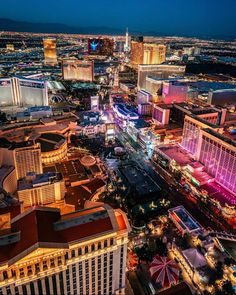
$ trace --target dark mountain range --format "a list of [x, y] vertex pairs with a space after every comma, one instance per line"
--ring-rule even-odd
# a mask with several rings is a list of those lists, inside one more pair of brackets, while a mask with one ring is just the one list
[[57, 33], [80, 34], [109, 34], [113, 35], [124, 34], [124, 30], [114, 28], [104, 27], [76, 27], [58, 23], [35, 23], [31, 22], [17, 21], [9, 19], [0, 18], [0, 31], [6, 31], [23, 32], [46, 33]]
[[[71, 26], [59, 23], [45, 23], [18, 21], [5, 18], [0, 18], [0, 31], [24, 32], [41, 33], [57, 33], [80, 34], [93, 34], [97, 35], [99, 34], [104, 35], [102, 34], [113, 35], [125, 35], [125, 29], [106, 27], [93, 26], [89, 27], [83, 27]], [[131, 30], [130, 33], [136, 35], [141, 34], [139, 35], [154, 36], [176, 36], [193, 37], [197, 37], [207, 39], [217, 39], [234, 40], [235, 36], [224, 36], [220, 35], [210, 36], [201, 35], [191, 36], [185, 34], [171, 33], [156, 32], [155, 30], [151, 31], [143, 31]]]

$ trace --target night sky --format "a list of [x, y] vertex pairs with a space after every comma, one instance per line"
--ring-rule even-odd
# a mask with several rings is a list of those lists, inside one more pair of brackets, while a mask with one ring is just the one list
[[236, 9], [236, 0], [136, 0], [45, 0], [36, 1], [30, 0], [16, 0], [6, 1], [1, 1], [0, 14], [0, 18], [9, 18], [15, 20], [49, 23], [48, 22], [68, 24], [66, 25], [81, 27], [95, 26], [100, 27], [102, 26], [122, 29], [128, 26], [132, 32], [132, 30], [170, 34], [209, 35], [215, 35], [236, 36], [236, 19], [235, 15]]

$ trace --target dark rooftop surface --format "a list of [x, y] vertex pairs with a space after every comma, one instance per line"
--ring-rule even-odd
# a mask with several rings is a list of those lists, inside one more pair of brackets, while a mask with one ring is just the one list
[[132, 165], [127, 165], [129, 166], [121, 167], [119, 168], [121, 172], [125, 177], [128, 182], [137, 192], [139, 196], [146, 195], [159, 192], [160, 191], [160, 187], [143, 171], [137, 167]]
[[14, 141], [12, 142], [7, 139], [8, 138], [2, 137], [0, 139], [0, 147], [3, 148], [7, 148], [11, 150], [13, 150], [17, 148], [29, 147], [30, 146], [33, 144], [31, 141], [27, 141], [15, 142]]
[[37, 142], [39, 142], [41, 146], [41, 151], [43, 152], [47, 152], [55, 150], [58, 147], [66, 141], [65, 137], [63, 135], [55, 133], [44, 133], [40, 135], [40, 136], [37, 140]]
[[83, 165], [81, 164], [79, 160], [74, 160], [76, 161], [70, 160], [72, 161], [68, 161], [60, 163], [56, 163], [56, 169], [57, 171], [62, 173], [64, 177], [64, 178], [68, 178], [74, 175], [86, 175], [85, 169]]
[[142, 119], [138, 119], [136, 120], [130, 120], [135, 123], [134, 124], [137, 129], [146, 128], [150, 127], [150, 124], [144, 120]]

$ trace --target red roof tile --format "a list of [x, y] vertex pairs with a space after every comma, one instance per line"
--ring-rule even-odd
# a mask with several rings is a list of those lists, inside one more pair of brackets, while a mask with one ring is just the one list
[[[5, 245], [0, 245], [0, 263], [10, 260], [31, 247], [37, 243], [61, 243], [65, 244], [88, 237], [113, 231], [113, 226], [107, 210], [104, 206], [99, 206], [97, 207], [91, 208], [61, 216], [58, 209], [42, 207], [36, 207], [29, 210], [18, 216], [12, 220], [11, 231], [13, 233], [20, 232], [20, 240], [14, 243]], [[117, 218], [118, 225], [120, 230], [126, 229], [126, 225], [122, 214], [113, 211]]]

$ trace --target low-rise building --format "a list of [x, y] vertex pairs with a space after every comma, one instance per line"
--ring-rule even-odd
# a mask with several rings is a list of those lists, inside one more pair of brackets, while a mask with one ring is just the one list
[[26, 207], [38, 205], [44, 205], [59, 202], [64, 199], [65, 191], [65, 185], [61, 173], [48, 172], [41, 174], [29, 173], [25, 178], [21, 179], [18, 183], [18, 197], [20, 202], [23, 202], [23, 206]]

